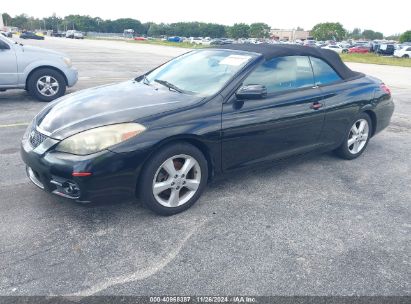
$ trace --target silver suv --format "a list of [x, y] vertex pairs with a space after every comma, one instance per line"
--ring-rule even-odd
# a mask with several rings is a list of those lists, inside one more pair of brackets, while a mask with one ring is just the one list
[[74, 85], [78, 79], [78, 74], [77, 69], [73, 68], [71, 64], [71, 60], [63, 54], [54, 51], [31, 46], [22, 45], [10, 39], [0, 35], [0, 91], [17, 88], [26, 89], [34, 97], [41, 101], [51, 101], [65, 94], [66, 88]]

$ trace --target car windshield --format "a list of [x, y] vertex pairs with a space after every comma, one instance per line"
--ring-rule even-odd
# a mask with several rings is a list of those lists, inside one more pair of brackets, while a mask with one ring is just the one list
[[216, 93], [239, 71], [249, 62], [258, 56], [257, 54], [245, 52], [239, 52], [228, 50], [213, 50], [203, 50], [193, 51], [176, 58], [158, 68], [146, 75], [142, 81], [146, 84], [156, 84], [165, 86], [172, 90], [183, 93], [193, 94], [203, 96], [209, 96]]

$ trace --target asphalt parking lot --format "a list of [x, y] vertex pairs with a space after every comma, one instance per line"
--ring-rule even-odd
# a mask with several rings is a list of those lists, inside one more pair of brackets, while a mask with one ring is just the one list
[[[185, 295], [236, 295], [410, 295], [411, 211], [411, 68], [350, 64], [351, 68], [382, 78], [392, 89], [396, 104], [396, 110], [390, 127], [371, 140], [366, 152], [355, 161], [343, 161], [329, 153], [226, 175], [211, 184], [194, 207], [176, 216], [160, 217], [141, 207], [137, 201], [110, 202], [88, 206], [76, 204], [44, 193], [28, 181], [19, 153], [19, 144], [27, 123], [46, 104], [33, 100], [25, 91], [15, 90], [0, 93], [0, 295]], [[103, 84], [129, 79], [187, 50], [175, 48], [110, 41], [72, 40], [55, 38], [42, 41], [24, 41], [30, 45], [38, 45], [65, 52], [71, 57], [80, 74], [80, 81], [69, 92]]]

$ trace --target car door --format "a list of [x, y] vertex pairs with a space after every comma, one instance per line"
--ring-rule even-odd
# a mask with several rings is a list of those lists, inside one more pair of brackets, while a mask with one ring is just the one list
[[18, 80], [17, 67], [16, 55], [13, 46], [4, 41], [5, 40], [0, 39], [0, 87], [12, 86], [16, 85]]
[[223, 105], [222, 116], [222, 152], [223, 170], [228, 170], [254, 163], [282, 158], [294, 154], [303, 153], [313, 149], [317, 146], [324, 120], [324, 113], [321, 102], [322, 93], [314, 84], [313, 74], [309, 58], [304, 56], [286, 56], [272, 59], [264, 62], [251, 72], [243, 82], [243, 88], [252, 85], [262, 85], [267, 89], [267, 94], [264, 98], [243, 100], [239, 99], [235, 94]]
[[348, 81], [344, 81], [332, 67], [322, 59], [310, 57], [314, 73], [316, 84], [322, 92], [323, 96], [324, 110], [326, 112], [323, 130], [321, 135], [320, 142], [322, 145], [330, 147], [337, 147], [343, 140], [347, 134], [347, 127], [351, 127], [353, 119], [359, 110], [359, 104], [364, 104], [364, 102], [371, 100], [374, 94], [374, 87], [369, 85], [368, 80], [362, 77]]

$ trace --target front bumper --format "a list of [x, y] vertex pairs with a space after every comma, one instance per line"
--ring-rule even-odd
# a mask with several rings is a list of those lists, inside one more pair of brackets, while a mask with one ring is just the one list
[[[134, 196], [138, 177], [145, 159], [147, 158], [149, 152], [143, 151], [137, 151], [126, 153], [117, 153], [106, 150], [91, 155], [81, 156], [58, 152], [54, 151], [54, 147], [59, 142], [48, 137], [44, 142], [34, 149], [27, 139], [23, 139], [21, 149], [21, 156], [27, 167], [27, 174], [31, 181], [39, 187], [48, 192], [83, 203], [88, 202], [105, 200], [109, 198], [126, 197]], [[89, 176], [76, 177], [72, 176], [72, 172], [90, 172], [93, 174]]]
[[76, 68], [72, 67], [70, 68], [66, 68], [64, 71], [64, 73], [67, 79], [67, 86], [70, 87], [74, 86], [77, 83], [78, 79], [78, 71]]

